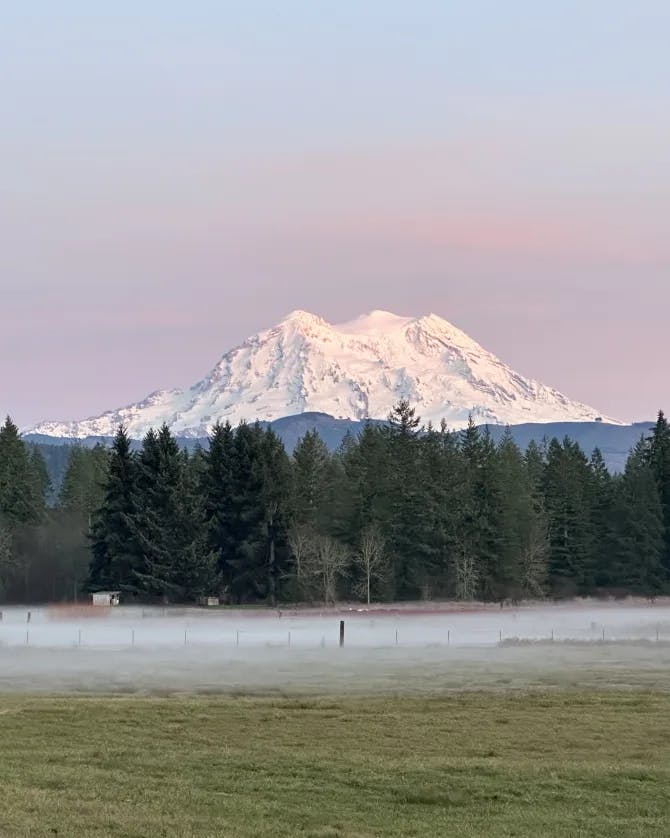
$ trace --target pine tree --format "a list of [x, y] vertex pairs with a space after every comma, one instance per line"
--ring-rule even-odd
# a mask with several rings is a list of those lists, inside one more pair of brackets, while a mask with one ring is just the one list
[[498, 511], [494, 515], [497, 520], [498, 533], [497, 560], [490, 568], [491, 579], [489, 585], [492, 598], [501, 601], [507, 598], [518, 600], [524, 593], [524, 550], [528, 548], [529, 532], [533, 527], [535, 512], [529, 476], [520, 450], [514, 441], [508, 428], [498, 446], [495, 471], [492, 476], [498, 483], [497, 503]]
[[590, 503], [593, 535], [593, 545], [591, 553], [591, 559], [586, 569], [584, 583], [584, 592], [588, 593], [599, 588], [608, 588], [611, 583], [608, 573], [609, 558], [606, 547], [609, 522], [614, 495], [613, 490], [613, 481], [604, 461], [601, 451], [596, 447], [592, 453], [589, 463], [591, 475], [589, 505]]
[[457, 435], [449, 432], [444, 422], [438, 431], [429, 426], [420, 439], [420, 451], [419, 474], [424, 486], [423, 497], [426, 541], [424, 576], [431, 595], [443, 597], [455, 595], [454, 578], [459, 556], [458, 547], [461, 530], [461, 517], [466, 494], [465, 462], [460, 450]]
[[180, 471], [180, 457], [178, 445], [165, 424], [157, 434], [152, 428], [145, 436], [137, 465], [136, 512], [129, 520], [128, 524], [141, 559], [133, 569], [134, 584], [144, 597], [157, 598], [164, 602], [180, 597], [174, 577], [174, 572], [179, 550], [183, 548], [180, 535], [175, 529], [180, 517], [179, 501]]
[[223, 571], [234, 599], [240, 602], [262, 599], [267, 595], [267, 535], [263, 502], [263, 433], [258, 425], [252, 427], [242, 423], [235, 431], [232, 456], [231, 530], [232, 536], [232, 549], [226, 557]]
[[44, 476], [44, 464], [39, 454], [32, 454], [21, 438], [18, 428], [8, 416], [0, 432], [0, 515], [8, 526], [37, 523], [44, 516], [46, 486]]
[[234, 559], [235, 541], [233, 499], [234, 433], [229, 423], [222, 424], [217, 422], [211, 430], [208, 449], [200, 454], [196, 466], [199, 477], [199, 491], [201, 498], [203, 518], [209, 550], [215, 555], [218, 569], [225, 587], [224, 594], [230, 594], [230, 575], [227, 571], [229, 559]]
[[134, 573], [141, 565], [141, 553], [135, 538], [133, 523], [138, 514], [138, 467], [136, 458], [131, 449], [131, 442], [124, 427], [120, 426], [114, 438], [106, 477], [103, 488], [104, 492], [103, 503], [94, 516], [92, 530], [92, 558], [90, 570], [89, 585], [92, 590], [113, 589], [134, 593], [138, 591]]
[[90, 519], [96, 509], [100, 507], [104, 498], [103, 485], [106, 478], [109, 461], [109, 450], [99, 444], [90, 450], [79, 445], [71, 446], [68, 464], [58, 497], [58, 507], [74, 514], [86, 522], [86, 529], [90, 529]]
[[458, 511], [454, 535], [454, 543], [452, 569], [454, 591], [458, 600], [474, 600], [479, 594], [482, 571], [479, 544], [479, 530], [476, 486], [481, 465], [480, 435], [471, 415], [467, 426], [459, 438], [459, 448], [463, 463], [461, 482], [463, 489]]
[[194, 601], [200, 597], [217, 595], [220, 587], [220, 574], [216, 552], [212, 550], [209, 541], [203, 506], [203, 499], [199, 491], [199, 471], [201, 460], [198, 451], [192, 458], [185, 452], [180, 452], [181, 463], [179, 483], [177, 487], [177, 514], [174, 524], [178, 542], [172, 565], [172, 577], [173, 589], [181, 600]]
[[670, 579], [670, 427], [664, 413], [660, 411], [646, 449], [646, 457], [658, 486], [663, 513], [664, 531], [664, 545], [662, 555], [662, 570], [665, 583]]
[[33, 577], [32, 571], [38, 559], [43, 553], [43, 529], [37, 526], [46, 522], [46, 495], [47, 483], [43, 461], [40, 455], [31, 450], [22, 440], [17, 427], [8, 416], [0, 432], [0, 529], [2, 533], [3, 567], [3, 587], [15, 597], [22, 597], [25, 601], [29, 600]]
[[521, 589], [525, 597], [540, 597], [544, 595], [547, 575], [547, 563], [549, 552], [549, 539], [548, 524], [543, 489], [546, 464], [544, 450], [532, 442], [527, 447], [524, 457], [527, 485], [531, 502], [522, 520], [522, 528]]
[[611, 589], [621, 593], [643, 593], [650, 596], [661, 592], [664, 579], [662, 563], [664, 544], [663, 510], [658, 485], [648, 461], [646, 445], [641, 442], [634, 450], [628, 459], [624, 473], [613, 481], [612, 500], [605, 543], [608, 562], [606, 570]]
[[296, 526], [306, 526], [316, 531], [322, 518], [324, 501], [327, 490], [327, 472], [331, 457], [325, 444], [321, 439], [317, 431], [309, 431], [298, 442], [293, 453], [292, 464], [292, 518]]
[[544, 479], [544, 487], [550, 546], [548, 560], [548, 581], [553, 595], [564, 596], [587, 592], [592, 567], [594, 542], [590, 488], [592, 476], [587, 458], [577, 444], [566, 438], [562, 444], [555, 439], [549, 444]]
[[408, 442], [413, 440], [421, 430], [421, 422], [420, 417], [416, 416], [416, 410], [412, 407], [407, 399], [401, 399], [393, 408], [388, 418], [388, 423], [395, 437], [403, 439]]
[[502, 553], [502, 538], [500, 516], [501, 507], [500, 498], [501, 486], [496, 451], [488, 429], [481, 433], [471, 418], [461, 437], [461, 448], [464, 459], [465, 471], [464, 475], [465, 485], [460, 526], [461, 534], [456, 566], [457, 592], [461, 598], [472, 598], [477, 595], [487, 600], [504, 598], [502, 579], [499, 564]]
[[386, 445], [388, 464], [390, 519], [388, 538], [389, 551], [394, 558], [394, 576], [395, 594], [398, 598], [413, 599], [423, 596], [429, 596], [426, 571], [433, 559], [432, 538], [429, 531], [430, 521], [427, 506], [427, 488], [420, 470], [420, 419], [406, 400], [402, 400], [393, 408], [388, 420], [388, 425], [382, 432]]
[[541, 447], [532, 439], [526, 449], [524, 456], [524, 460], [529, 481], [533, 487], [534, 493], [541, 493], [546, 465], [546, 447]]
[[182, 451], [165, 423], [158, 432], [149, 431], [145, 437], [138, 465], [138, 493], [137, 512], [131, 524], [134, 540], [138, 545], [142, 560], [134, 570], [137, 587], [146, 596], [164, 601], [188, 601], [214, 593], [218, 583], [215, 553], [208, 547], [201, 504], [197, 501], [194, 476], [188, 466], [188, 455]]
[[377, 426], [367, 422], [358, 437], [344, 452], [341, 458], [349, 499], [347, 528], [352, 535], [355, 544], [363, 530], [373, 524], [388, 533], [391, 523], [391, 461], [387, 434]]
[[280, 579], [286, 575], [289, 557], [288, 536], [290, 509], [291, 471], [290, 462], [281, 440], [270, 428], [263, 433], [261, 449], [261, 497], [266, 543], [264, 549], [267, 572], [267, 595], [271, 604], [276, 604]]
[[52, 490], [52, 485], [45, 461], [39, 448], [35, 445], [30, 445], [30, 461], [33, 481], [34, 485], [34, 494], [41, 511], [45, 508], [46, 502]]

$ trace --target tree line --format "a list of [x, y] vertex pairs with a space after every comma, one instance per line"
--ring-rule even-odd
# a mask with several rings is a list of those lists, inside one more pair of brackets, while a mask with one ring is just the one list
[[368, 424], [358, 436], [348, 436], [333, 454], [315, 432], [306, 433], [290, 456], [273, 430], [256, 425], [215, 424], [207, 448], [183, 451], [166, 425], [147, 434], [136, 452], [124, 428], [119, 428], [111, 448], [72, 446], [65, 477], [54, 506], [48, 505], [49, 477], [38, 449], [24, 443], [10, 418], [0, 430], [0, 599], [19, 601], [72, 599], [96, 589], [122, 590], [125, 600], [187, 602], [214, 595], [233, 603], [452, 598], [463, 600], [516, 601], [524, 598], [638, 594], [652, 596], [670, 592], [670, 426], [661, 412], [649, 438], [642, 438], [631, 452], [623, 474], [610, 475], [597, 448], [589, 458], [570, 438], [530, 444], [523, 453], [508, 432], [498, 444], [471, 422], [463, 432], [423, 426], [408, 402], [400, 401], [385, 425]]

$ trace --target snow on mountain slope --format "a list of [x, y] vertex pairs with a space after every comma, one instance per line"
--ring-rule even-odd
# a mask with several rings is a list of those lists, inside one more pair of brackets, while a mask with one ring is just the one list
[[155, 392], [141, 402], [82, 421], [41, 423], [30, 432], [64, 437], [109, 436], [123, 422], [132, 437], [140, 437], [150, 428], [165, 422], [180, 436], [204, 436], [218, 418], [235, 424], [241, 421], [270, 420], [307, 411], [322, 412], [340, 418], [386, 418], [399, 398], [408, 398], [425, 422], [439, 423], [443, 417], [451, 428], [464, 427], [471, 413], [477, 423], [515, 424], [527, 422], [593, 421], [600, 413], [516, 372], [447, 321], [433, 314], [421, 318], [400, 317], [385, 311], [374, 311], [344, 324], [332, 325], [316, 315], [295, 310], [277, 325], [253, 336], [226, 354], [207, 376], [188, 390], [168, 390]]

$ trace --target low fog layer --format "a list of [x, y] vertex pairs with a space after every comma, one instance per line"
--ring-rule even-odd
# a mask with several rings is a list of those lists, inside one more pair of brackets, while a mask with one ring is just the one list
[[[270, 692], [360, 693], [382, 691], [432, 691], [440, 689], [493, 688], [546, 685], [619, 685], [670, 686], [670, 605], [573, 604], [509, 609], [490, 608], [432, 613], [416, 610], [304, 612], [139, 608], [88, 609], [4, 608], [0, 630], [0, 690], [63, 692]], [[339, 619], [345, 620], [345, 646], [339, 649]]]

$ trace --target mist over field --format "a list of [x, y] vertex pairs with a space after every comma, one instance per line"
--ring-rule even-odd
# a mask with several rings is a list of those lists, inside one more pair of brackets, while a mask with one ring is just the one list
[[[118, 607], [110, 609], [80, 608], [5, 608], [0, 629], [0, 690], [54, 692], [314, 692], [322, 694], [431, 691], [440, 689], [501, 688], [540, 685], [669, 685], [670, 656], [670, 603], [650, 604], [632, 601], [623, 604], [586, 602], [501, 609], [497, 606], [450, 609], [418, 606], [316, 610], [203, 610], [183, 608]], [[344, 648], [339, 647], [339, 620], [345, 620]]]

